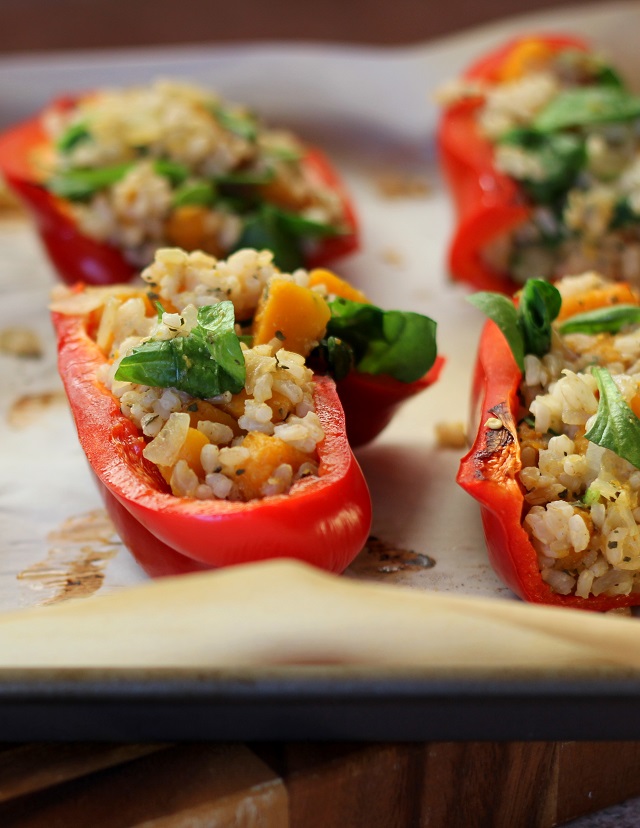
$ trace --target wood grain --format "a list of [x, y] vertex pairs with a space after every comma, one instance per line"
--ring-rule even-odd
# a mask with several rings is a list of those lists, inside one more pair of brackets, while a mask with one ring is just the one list
[[422, 828], [549, 828], [640, 794], [640, 743], [465, 742], [433, 742], [424, 744], [340, 745], [296, 744], [253, 747], [283, 778], [289, 794], [290, 824], [302, 828], [322, 828], [331, 824], [358, 828], [408, 826]]
[[638, 795], [640, 788], [640, 742], [617, 742], [607, 741], [595, 743], [569, 742], [561, 743], [558, 752], [558, 789], [557, 818], [561, 823], [592, 811], [596, 811]]
[[38, 792], [113, 766], [122, 766], [130, 761], [166, 748], [161, 744], [98, 744], [81, 742], [65, 744], [39, 743], [5, 746], [0, 751], [0, 803]]
[[[0, 806], [0, 824], [5, 828], [53, 828], [57, 826], [90, 826], [94, 828], [131, 828], [144, 825], [156, 828], [202, 828], [209, 826], [236, 828], [288, 828], [286, 793], [283, 782], [253, 753], [244, 745], [197, 744], [176, 746], [97, 773], [89, 771], [82, 778], [60, 784], [27, 796], [19, 796]], [[38, 763], [36, 759], [27, 774], [32, 775]], [[259, 823], [254, 818], [256, 813], [260, 815]]]
[[452, 742], [368, 744], [302, 743], [140, 745], [76, 744], [0, 745], [0, 824], [5, 828], [50, 828], [85, 825], [97, 828], [289, 828], [490, 828], [550, 828], [640, 793], [640, 743], [586, 742]]

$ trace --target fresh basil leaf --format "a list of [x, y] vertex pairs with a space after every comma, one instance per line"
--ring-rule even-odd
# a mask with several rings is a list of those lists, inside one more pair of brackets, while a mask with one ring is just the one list
[[87, 123], [79, 122], [69, 126], [65, 132], [59, 137], [56, 143], [56, 148], [62, 153], [68, 153], [81, 143], [91, 139], [91, 134], [86, 124]]
[[617, 304], [599, 308], [572, 316], [558, 326], [561, 334], [579, 333], [594, 334], [604, 332], [616, 334], [624, 327], [640, 322], [640, 305]]
[[188, 168], [184, 164], [165, 158], [159, 158], [154, 161], [154, 169], [157, 174], [167, 178], [173, 187], [177, 187], [183, 184], [189, 176], [190, 172]]
[[549, 133], [564, 129], [589, 126], [609, 122], [630, 120], [640, 116], [640, 97], [634, 95], [623, 88], [612, 85], [578, 87], [565, 90], [555, 97], [542, 110], [533, 121], [533, 129], [543, 133]]
[[538, 279], [531, 279], [525, 285], [520, 294], [518, 309], [518, 323], [522, 333], [524, 348], [524, 353], [542, 356], [550, 350], [552, 329], [552, 323], [558, 315], [562, 304], [562, 298], [557, 288], [548, 282]]
[[327, 325], [327, 334], [345, 342], [353, 349], [356, 367], [362, 373], [389, 375], [402, 382], [411, 383], [421, 378], [432, 366], [437, 356], [436, 335], [436, 323], [430, 318], [414, 312], [394, 311], [384, 311], [373, 305], [355, 302], [342, 298], [338, 298], [328, 303], [332, 315]]
[[55, 175], [46, 182], [47, 189], [62, 198], [72, 201], [80, 201], [89, 199], [97, 192], [120, 181], [131, 168], [132, 163], [123, 163], [107, 167], [74, 169]]
[[507, 132], [500, 140], [500, 144], [517, 146], [534, 158], [544, 173], [543, 177], [518, 179], [525, 191], [534, 202], [540, 204], [551, 204], [569, 188], [586, 163], [586, 149], [584, 139], [580, 135], [560, 133], [544, 134], [533, 130], [520, 129]]
[[246, 371], [243, 353], [234, 328], [234, 308], [231, 302], [225, 301], [218, 304], [201, 308], [198, 312], [198, 325], [186, 336], [180, 336], [167, 340], [147, 340], [122, 359], [114, 379], [155, 387], [172, 387], [200, 398], [209, 398], [225, 392], [238, 393], [244, 386]]
[[518, 312], [512, 300], [502, 294], [482, 291], [467, 297], [468, 301], [480, 310], [497, 325], [503, 334], [511, 350], [519, 370], [524, 371], [524, 357], [525, 353], [524, 342], [518, 318]]
[[591, 428], [584, 436], [587, 440], [610, 450], [636, 467], [640, 469], [640, 421], [623, 398], [609, 371], [599, 366], [593, 366], [591, 370], [596, 379], [600, 394], [597, 413]]
[[193, 205], [210, 206], [214, 204], [216, 199], [216, 189], [214, 183], [207, 181], [198, 181], [185, 184], [177, 189], [174, 193], [172, 200], [172, 206], [177, 207]]
[[270, 250], [273, 254], [275, 264], [283, 271], [289, 273], [304, 265], [304, 258], [299, 240], [284, 227], [278, 212], [268, 204], [263, 204], [258, 210], [245, 218], [242, 232], [233, 250], [245, 248], [266, 249]]

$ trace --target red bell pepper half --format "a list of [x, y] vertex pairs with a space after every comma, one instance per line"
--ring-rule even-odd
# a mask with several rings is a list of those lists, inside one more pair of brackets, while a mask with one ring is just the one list
[[[120, 250], [112, 245], [90, 238], [79, 229], [65, 201], [51, 193], [43, 186], [41, 165], [37, 156], [47, 151], [49, 140], [43, 125], [44, 111], [11, 128], [0, 136], [0, 172], [10, 188], [20, 200], [33, 218], [45, 249], [60, 278], [71, 286], [80, 281], [92, 285], [118, 284], [131, 280], [139, 269], [126, 260]], [[343, 208], [347, 231], [338, 235], [324, 237], [318, 240], [306, 265], [310, 267], [319, 266], [358, 250], [359, 240], [356, 212], [338, 173], [321, 150], [309, 147], [301, 163], [310, 177], [333, 190], [338, 196]], [[56, 100], [49, 109], [66, 109], [73, 105], [73, 98], [67, 97]]]
[[[522, 375], [504, 336], [495, 323], [488, 320], [482, 332], [473, 378], [471, 430], [476, 436], [470, 451], [462, 458], [457, 478], [458, 484], [479, 502], [484, 532], [490, 563], [501, 580], [518, 596], [526, 601], [588, 610], [605, 611], [640, 603], [639, 593], [614, 596], [592, 596], [585, 598], [574, 595], [561, 595], [555, 592], [543, 581], [539, 570], [536, 552], [522, 523], [524, 512], [524, 494], [517, 477], [521, 464], [517, 427], [519, 401], [518, 393]], [[502, 428], [491, 428], [485, 424], [489, 418], [501, 421]]]
[[444, 357], [438, 356], [429, 371], [419, 380], [409, 383], [402, 382], [388, 375], [373, 375], [352, 371], [345, 378], [338, 380], [337, 387], [340, 400], [345, 412], [347, 433], [350, 445], [354, 448], [367, 444], [373, 440], [385, 429], [401, 406], [407, 401], [436, 382], [445, 363]]
[[332, 379], [317, 376], [314, 399], [325, 436], [319, 447], [319, 476], [303, 478], [295, 483], [289, 493], [246, 502], [206, 501], [173, 496], [156, 467], [141, 456], [145, 443], [134, 423], [121, 413], [117, 399], [96, 380], [96, 372], [106, 359], [89, 334], [90, 315], [70, 315], [54, 312], [52, 316], [58, 338], [59, 366], [81, 444], [104, 497], [105, 504], [123, 540], [144, 569], [153, 577], [274, 558], [295, 558], [330, 571], [342, 572], [363, 547], [371, 525], [371, 502], [364, 476], [350, 449], [345, 432], [344, 415]]
[[[517, 182], [494, 167], [494, 145], [480, 133], [477, 121], [477, 114], [483, 103], [482, 95], [478, 95], [457, 102], [445, 108], [438, 128], [437, 143], [444, 175], [450, 190], [456, 214], [456, 223], [449, 251], [449, 268], [452, 278], [468, 284], [476, 289], [512, 294], [518, 287], [505, 273], [496, 272], [482, 258], [482, 249], [489, 243], [524, 223], [530, 215], [531, 209]], [[520, 49], [541, 47], [551, 52], [557, 52], [570, 48], [587, 51], [584, 41], [571, 37], [541, 35], [518, 38], [472, 64], [462, 77], [467, 81], [499, 82], [503, 77], [503, 72]]]

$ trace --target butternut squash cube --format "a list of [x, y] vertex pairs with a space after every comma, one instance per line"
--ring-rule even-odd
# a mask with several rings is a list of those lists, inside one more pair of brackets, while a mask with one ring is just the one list
[[265, 344], [275, 339], [279, 340], [284, 349], [306, 356], [324, 335], [331, 314], [326, 301], [316, 292], [285, 279], [274, 278], [270, 281], [268, 291], [259, 304], [254, 322], [254, 345]]

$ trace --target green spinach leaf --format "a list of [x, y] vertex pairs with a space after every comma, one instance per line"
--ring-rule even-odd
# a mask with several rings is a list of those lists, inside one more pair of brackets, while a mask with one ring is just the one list
[[154, 169], [157, 174], [166, 177], [174, 188], [183, 184], [188, 178], [190, 173], [188, 167], [181, 163], [165, 158], [159, 158], [154, 161]]
[[278, 208], [274, 208], [277, 212], [281, 222], [286, 229], [294, 235], [299, 237], [314, 238], [329, 237], [343, 234], [341, 230], [334, 225], [306, 218], [306, 217]]
[[517, 307], [512, 300], [502, 294], [490, 292], [479, 292], [468, 297], [468, 301], [477, 307], [499, 327], [505, 337], [520, 370], [524, 372], [524, 356], [529, 353], [541, 356], [548, 352], [551, 343], [552, 323], [559, 313], [562, 301], [559, 291], [551, 283], [538, 279], [530, 279], [520, 293], [519, 301]]
[[273, 181], [275, 177], [275, 170], [271, 167], [265, 167], [262, 169], [251, 169], [231, 171], [227, 173], [216, 175], [214, 179], [215, 183], [221, 187], [249, 187], [265, 185]]
[[192, 205], [211, 206], [216, 202], [216, 186], [211, 182], [203, 180], [186, 183], [180, 187], [174, 192], [172, 200], [172, 207], [178, 207]]
[[591, 370], [596, 379], [600, 394], [598, 409], [593, 425], [585, 435], [587, 440], [610, 450], [636, 467], [640, 469], [640, 421], [623, 398], [608, 369], [593, 365]]
[[248, 112], [225, 107], [216, 104], [211, 107], [211, 111], [218, 121], [224, 128], [238, 136], [248, 141], [253, 142], [257, 139], [258, 133], [258, 124], [255, 116]]
[[272, 251], [275, 264], [284, 272], [291, 272], [304, 265], [304, 258], [300, 240], [283, 224], [279, 211], [266, 203], [261, 205], [255, 212], [249, 214], [245, 217], [243, 229], [234, 249], [241, 249], [247, 247], [258, 249], [267, 249]]
[[480, 291], [468, 297], [468, 301], [480, 310], [500, 328], [511, 350], [515, 360], [520, 370], [524, 372], [524, 358], [525, 354], [524, 343], [518, 320], [518, 312], [512, 300], [502, 294], [485, 291]]
[[353, 349], [345, 342], [339, 338], [334, 336], [328, 336], [320, 342], [320, 349], [325, 359], [330, 375], [337, 381], [346, 377], [354, 367], [354, 356]]
[[244, 386], [246, 371], [243, 353], [234, 328], [234, 307], [229, 300], [218, 304], [200, 308], [198, 312], [198, 323], [188, 336], [180, 336], [167, 340], [147, 340], [122, 359], [114, 379], [156, 387], [172, 387], [200, 398], [209, 398], [225, 392], [238, 393]]
[[56, 148], [63, 153], [69, 153], [78, 145], [92, 138], [91, 134], [86, 123], [82, 122], [77, 122], [69, 126], [66, 130], [58, 139], [56, 143]]
[[332, 314], [327, 326], [327, 335], [348, 344], [353, 352], [355, 365], [360, 372], [364, 373], [389, 375], [402, 382], [410, 383], [420, 379], [432, 366], [437, 356], [436, 335], [436, 323], [430, 318], [414, 312], [394, 311], [385, 311], [373, 305], [355, 302], [342, 298], [338, 298], [328, 303]]
[[525, 353], [542, 356], [549, 351], [551, 344], [552, 321], [558, 316], [562, 302], [560, 292], [551, 283], [541, 280], [529, 280], [521, 291], [518, 309], [518, 323], [522, 333]]
[[570, 317], [559, 326], [560, 333], [564, 334], [575, 333], [581, 333], [594, 334], [604, 332], [617, 334], [624, 326], [640, 323], [640, 306], [623, 304], [602, 307]]
[[631, 120], [640, 116], [640, 98], [623, 88], [613, 85], [599, 85], [570, 88], [560, 93], [547, 104], [533, 121], [533, 129], [542, 133], [549, 133], [569, 128], [584, 127], [610, 122]]
[[533, 130], [519, 129], [506, 132], [500, 140], [500, 144], [520, 147], [523, 151], [534, 158], [544, 173], [539, 179], [533, 177], [518, 179], [527, 193], [536, 203], [551, 204], [570, 187], [586, 162], [586, 148], [584, 139], [580, 135], [562, 133], [542, 134]]
[[67, 171], [53, 176], [46, 183], [46, 187], [57, 196], [72, 201], [82, 201], [91, 198], [96, 192], [121, 180], [127, 173], [131, 167], [131, 163], [123, 163], [107, 167], [97, 168], [80, 168]]

